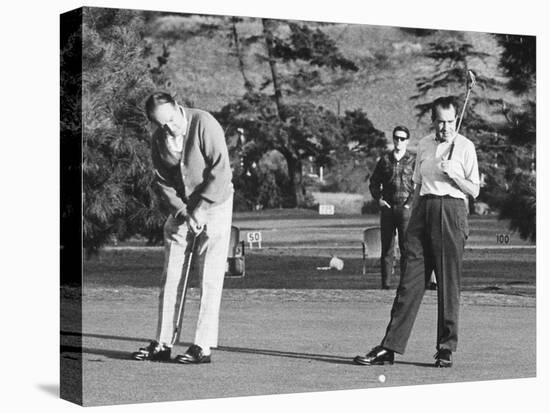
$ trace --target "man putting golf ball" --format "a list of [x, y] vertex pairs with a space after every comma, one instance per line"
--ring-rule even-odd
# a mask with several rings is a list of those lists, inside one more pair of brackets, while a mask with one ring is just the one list
[[210, 349], [217, 346], [219, 314], [231, 226], [233, 195], [232, 176], [227, 148], [223, 130], [213, 116], [203, 110], [181, 107], [169, 93], [158, 92], [150, 95], [145, 104], [146, 115], [155, 129], [151, 145], [155, 179], [153, 184], [170, 213], [164, 227], [164, 266], [162, 277], [156, 339], [133, 354], [133, 358], [139, 360], [170, 361], [172, 347], [180, 337], [183, 307], [192, 257], [200, 258], [199, 277], [201, 281], [201, 293], [199, 313], [193, 343], [184, 354], [176, 356], [175, 361], [184, 364], [211, 363]]

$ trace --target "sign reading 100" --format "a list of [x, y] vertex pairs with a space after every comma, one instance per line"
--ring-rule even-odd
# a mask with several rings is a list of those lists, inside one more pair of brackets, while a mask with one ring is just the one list
[[496, 240], [497, 244], [502, 244], [506, 245], [510, 243], [511, 240], [510, 235], [510, 234], [505, 233], [507, 234], [496, 234]]

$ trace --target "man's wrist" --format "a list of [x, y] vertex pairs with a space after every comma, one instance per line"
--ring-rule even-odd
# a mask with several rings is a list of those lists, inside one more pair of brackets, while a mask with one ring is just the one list
[[209, 209], [212, 203], [203, 198], [200, 198], [194, 210], [203, 210], [205, 211]]
[[187, 217], [184, 209], [178, 211], [173, 215], [178, 225], [181, 225], [186, 222]]

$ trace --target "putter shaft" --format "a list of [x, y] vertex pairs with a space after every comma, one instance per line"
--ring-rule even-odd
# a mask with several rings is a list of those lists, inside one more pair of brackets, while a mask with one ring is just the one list
[[193, 257], [195, 248], [196, 240], [198, 235], [194, 234], [189, 254], [187, 258], [187, 265], [185, 266], [184, 283], [179, 305], [177, 318], [171, 343], [173, 346], [177, 338], [179, 332], [179, 328], [183, 315], [189, 277]]

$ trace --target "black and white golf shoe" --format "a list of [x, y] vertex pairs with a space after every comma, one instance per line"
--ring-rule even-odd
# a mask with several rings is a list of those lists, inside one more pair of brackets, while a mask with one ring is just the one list
[[206, 364], [211, 362], [211, 356], [203, 354], [203, 350], [200, 346], [193, 344], [188, 349], [185, 354], [176, 356], [175, 362], [183, 364]]
[[451, 350], [447, 349], [441, 349], [437, 351], [437, 353], [433, 356], [436, 360], [435, 365], [435, 367], [443, 368], [452, 367], [453, 362], [452, 361], [452, 354]]
[[132, 358], [136, 360], [143, 361], [170, 361], [171, 355], [171, 348], [162, 345], [156, 341], [151, 341], [147, 347], [140, 348], [137, 352], [132, 353]]
[[364, 365], [383, 365], [388, 364], [392, 365], [394, 362], [394, 352], [386, 349], [381, 346], [376, 346], [368, 353], [364, 356], [358, 355], [353, 360], [355, 364]]

